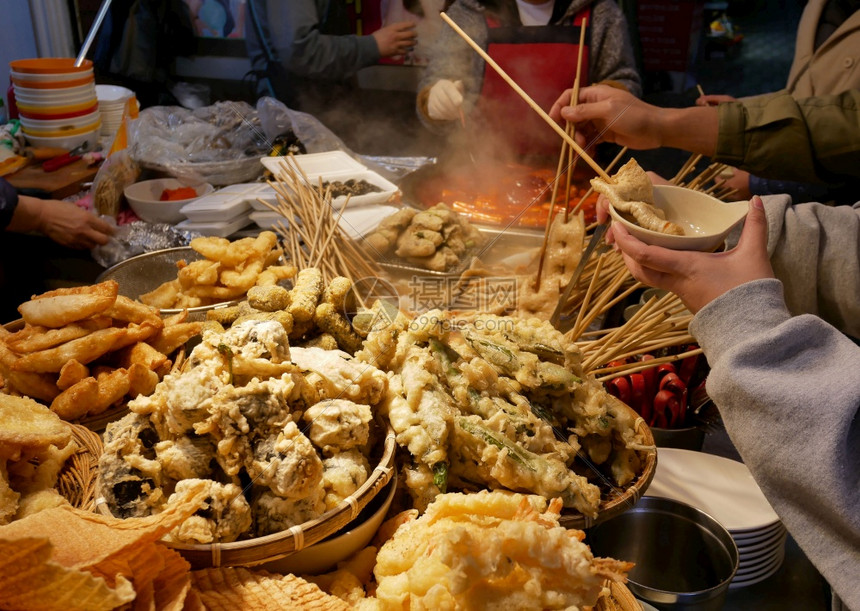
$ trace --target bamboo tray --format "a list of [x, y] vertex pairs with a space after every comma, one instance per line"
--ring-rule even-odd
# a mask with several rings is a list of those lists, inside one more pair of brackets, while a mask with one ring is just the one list
[[[385, 436], [379, 461], [366, 482], [353, 494], [336, 507], [315, 519], [274, 534], [234, 542], [213, 544], [188, 544], [164, 543], [177, 551], [191, 564], [193, 569], [228, 566], [253, 566], [279, 560], [314, 544], [335, 533], [354, 520], [365, 506], [385, 487], [394, 475], [394, 459], [396, 447], [395, 433], [389, 426]], [[98, 497], [95, 504], [96, 511], [108, 516], [112, 515], [104, 499]], [[95, 473], [92, 480], [97, 480]]]
[[73, 507], [86, 511], [93, 511], [96, 505], [96, 485], [99, 459], [103, 448], [101, 437], [96, 433], [85, 426], [79, 424], [67, 423], [71, 430], [73, 438], [78, 445], [77, 451], [67, 459], [59, 474], [56, 486], [59, 493], [70, 502]]
[[623, 489], [607, 485], [601, 485], [602, 499], [598, 509], [598, 514], [596, 518], [590, 518], [572, 510], [563, 511], [559, 520], [560, 524], [566, 528], [587, 529], [605, 520], [624, 512], [634, 506], [645, 493], [653, 478], [656, 471], [657, 461], [657, 452], [652, 432], [643, 419], [628, 406], [618, 401], [624, 408], [635, 414], [635, 426], [637, 433], [642, 434], [644, 446], [653, 446], [653, 450], [640, 450], [639, 455], [643, 463], [641, 471], [634, 480]]

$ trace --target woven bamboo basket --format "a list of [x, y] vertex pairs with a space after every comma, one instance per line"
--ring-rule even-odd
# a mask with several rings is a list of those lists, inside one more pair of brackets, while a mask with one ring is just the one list
[[639, 450], [642, 467], [634, 480], [622, 489], [610, 484], [608, 479], [601, 485], [602, 499], [598, 509], [598, 514], [596, 518], [590, 518], [572, 510], [563, 511], [559, 521], [561, 525], [567, 528], [586, 529], [621, 513], [634, 506], [644, 494], [653, 479], [657, 464], [657, 452], [652, 432], [643, 419], [631, 408], [623, 403], [619, 402], [625, 409], [630, 411], [635, 421], [636, 431], [643, 437], [643, 446], [653, 446], [653, 450]]
[[[396, 446], [395, 433], [389, 426], [381, 446], [381, 455], [378, 463], [365, 483], [353, 494], [336, 507], [315, 519], [293, 527], [287, 530], [257, 538], [218, 544], [187, 544], [165, 543], [181, 554], [195, 569], [228, 566], [253, 566], [281, 559], [312, 545], [335, 533], [354, 520], [369, 502], [388, 484], [394, 473], [394, 461]], [[95, 510], [105, 515], [111, 515], [110, 510], [96, 489]], [[93, 474], [93, 482], [97, 481], [97, 474]]]
[[98, 464], [103, 448], [101, 437], [85, 426], [69, 423], [73, 438], [78, 446], [77, 451], [67, 459], [59, 475], [56, 487], [60, 494], [68, 500], [72, 506], [87, 511], [94, 511], [96, 504], [96, 487]]

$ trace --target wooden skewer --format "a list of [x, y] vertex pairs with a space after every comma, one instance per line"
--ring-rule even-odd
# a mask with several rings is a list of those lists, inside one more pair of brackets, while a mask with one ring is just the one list
[[657, 358], [628, 365], [595, 369], [589, 372], [591, 375], [606, 374], [596, 378], [598, 382], [605, 382], [619, 376], [646, 370], [661, 364], [675, 362], [679, 361], [691, 356], [695, 356], [703, 353], [702, 349], [696, 349], [670, 356]]
[[[581, 69], [584, 45], [585, 45], [585, 33], [587, 25], [587, 18], [583, 18], [580, 28], [580, 37], [578, 51], [576, 72], [571, 97], [571, 104], [574, 106], [578, 104], [578, 99], [581, 81]], [[567, 169], [565, 213], [564, 220], [568, 221], [570, 210], [569, 196], [573, 173], [575, 169], [577, 159], [573, 157], [571, 148], [567, 151], [568, 162]], [[566, 124], [566, 131], [572, 139], [575, 137], [575, 126], [568, 121]]]
[[533, 110], [587, 162], [603, 180], [612, 183], [612, 179], [564, 130], [515, 82], [477, 43], [452, 20], [443, 11], [439, 16], [460, 36], [498, 73]]
[[[570, 206], [569, 201], [570, 188], [573, 171], [575, 167], [575, 162], [572, 158], [572, 153], [566, 142], [563, 141], [557, 166], [556, 176], [553, 185], [544, 236], [540, 252], [537, 272], [534, 285], [534, 291], [539, 293], [541, 282], [542, 270], [552, 225], [555, 215], [555, 205], [561, 176], [565, 158], [567, 158], [567, 163], [564, 222], [568, 222]], [[581, 27], [576, 71], [571, 99], [571, 104], [575, 106], [578, 102], [578, 95], [580, 84], [580, 76], [585, 32], [588, 19], [583, 19]], [[576, 131], [571, 123], [567, 121], [566, 132], [572, 139]]]

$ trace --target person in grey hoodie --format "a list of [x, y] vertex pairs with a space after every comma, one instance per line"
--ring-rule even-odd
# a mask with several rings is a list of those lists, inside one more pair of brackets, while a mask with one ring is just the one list
[[[582, 52], [580, 84], [609, 83], [624, 89], [637, 96], [641, 95], [641, 81], [636, 65], [627, 24], [622, 11], [613, 0], [455, 0], [446, 14], [499, 65], [539, 106], [547, 112], [561, 92], [574, 84], [580, 52], [581, 28], [585, 29]], [[456, 129], [467, 123], [475, 128], [474, 133], [484, 136], [492, 134], [506, 147], [518, 154], [546, 151], [548, 157], [561, 146], [561, 139], [476, 52], [448, 25], [444, 24], [427, 48], [428, 64], [419, 85], [417, 112], [425, 126], [440, 133]]]
[[[860, 204], [833, 207], [817, 203], [792, 204], [789, 195], [753, 197], [740, 239], [728, 241], [726, 252], [706, 253], [676, 251], [645, 245], [615, 223], [606, 234], [620, 250], [633, 276], [643, 283], [675, 292], [695, 316], [689, 325], [711, 366], [706, 389], [717, 405], [730, 438], [764, 494], [802, 550], [829, 583], [834, 593], [833, 610], [860, 608], [860, 344]], [[777, 177], [788, 172], [802, 180], [860, 177], [860, 91], [797, 100], [784, 92], [707, 107], [672, 109], [654, 107], [610, 88], [594, 87], [581, 91], [577, 107], [568, 106], [570, 91], [561, 96], [551, 114], [575, 122], [580, 130], [602, 132], [602, 138], [639, 149], [669, 146], [704, 154]], [[600, 206], [597, 218], [606, 220], [606, 209]]]

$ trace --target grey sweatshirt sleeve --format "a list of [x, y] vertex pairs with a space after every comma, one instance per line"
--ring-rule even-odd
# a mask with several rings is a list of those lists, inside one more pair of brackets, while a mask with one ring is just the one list
[[860, 422], [857, 417], [860, 400], [860, 347], [832, 326], [812, 315], [791, 316], [784, 304], [780, 280], [766, 279], [750, 282], [728, 292], [704, 307], [694, 318], [690, 329], [706, 353], [711, 369], [706, 388], [718, 406], [729, 435], [751, 473], [796, 541], [849, 608], [860, 609]]
[[628, 27], [624, 14], [614, 1], [598, 0], [592, 8], [592, 34], [590, 54], [590, 82], [614, 81], [622, 85], [631, 93], [640, 98], [642, 93], [641, 78], [637, 69]]
[[776, 276], [781, 279], [785, 287], [786, 303], [791, 314], [815, 314], [848, 335], [860, 339], [860, 203], [850, 206], [830, 206], [814, 203], [791, 205], [791, 198], [783, 195], [763, 198], [768, 222], [768, 250]]
[[857, 417], [860, 400], [860, 346], [843, 333], [860, 336], [860, 205], [832, 207], [815, 204], [791, 205], [787, 195], [763, 199], [768, 222], [768, 250], [778, 279], [757, 280], [733, 289], [707, 305], [694, 318], [689, 328], [704, 350], [711, 368], [706, 388], [718, 406], [730, 436], [752, 474], [797, 542], [849, 608], [860, 609], [860, 422]]
[[267, 3], [266, 20], [272, 39], [272, 45], [287, 70], [299, 76], [324, 80], [339, 80], [352, 75], [360, 69], [376, 63], [380, 57], [378, 47], [373, 36], [343, 35], [327, 35], [320, 32], [320, 12], [326, 3], [309, 0], [271, 1]]

